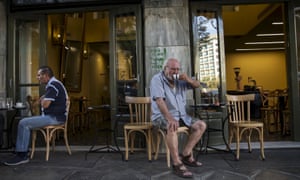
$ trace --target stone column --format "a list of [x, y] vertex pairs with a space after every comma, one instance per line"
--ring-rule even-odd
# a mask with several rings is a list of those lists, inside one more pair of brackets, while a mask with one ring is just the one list
[[191, 74], [191, 60], [190, 51], [189, 28], [188, 5], [188, 0], [145, 0], [144, 19], [145, 35], [144, 33], [145, 45], [145, 57], [146, 81], [146, 95], [149, 95], [149, 89], [150, 81], [153, 75], [158, 72], [162, 69], [162, 65], [165, 59], [170, 57], [174, 57], [180, 60], [182, 68], [187, 74]]
[[[162, 65], [165, 60], [171, 57], [177, 58], [181, 63], [182, 71], [183, 71], [190, 75], [191, 73], [191, 63], [189, 31], [188, 1], [189, 0], [145, 0], [144, 19], [145, 35], [144, 33], [145, 45], [145, 57], [146, 83], [146, 96], [150, 94], [149, 89], [151, 79], [153, 75], [162, 70]], [[187, 96], [188, 103], [192, 103], [192, 92], [191, 90]], [[161, 146], [161, 151], [165, 152], [164, 146]], [[187, 137], [180, 137], [180, 142], [182, 139]], [[182, 149], [181, 144], [179, 149]]]

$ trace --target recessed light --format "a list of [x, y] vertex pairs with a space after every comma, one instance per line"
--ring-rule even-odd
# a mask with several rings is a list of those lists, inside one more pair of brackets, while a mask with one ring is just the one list
[[272, 22], [272, 25], [283, 25], [283, 22]]
[[237, 51], [256, 51], [271, 50], [283, 50], [286, 48], [279, 47], [277, 48], [249, 48], [245, 49], [247, 48], [243, 49], [234, 49]]
[[261, 37], [264, 36], [282, 36], [285, 34], [283, 33], [268, 33], [264, 34], [257, 34], [255, 35]]
[[286, 42], [282, 41], [270, 41], [268, 42], [249, 42], [243, 43], [247, 45], [264, 44], [283, 44]]

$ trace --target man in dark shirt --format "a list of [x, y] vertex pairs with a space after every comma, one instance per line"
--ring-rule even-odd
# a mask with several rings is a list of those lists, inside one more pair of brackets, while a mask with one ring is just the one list
[[68, 97], [67, 92], [63, 84], [58, 80], [54, 77], [53, 72], [51, 68], [47, 66], [41, 66], [38, 71], [37, 78], [41, 84], [46, 84], [46, 91], [44, 95], [40, 97], [39, 102], [41, 105], [41, 110], [42, 114], [39, 116], [34, 116], [25, 118], [20, 121], [18, 127], [18, 131], [16, 145], [16, 156], [3, 163], [6, 165], [17, 165], [27, 163], [29, 162], [28, 151], [29, 144], [30, 140], [30, 134], [32, 129], [37, 128], [43, 127], [49, 125], [55, 125], [64, 123], [66, 119], [67, 107], [67, 99]]

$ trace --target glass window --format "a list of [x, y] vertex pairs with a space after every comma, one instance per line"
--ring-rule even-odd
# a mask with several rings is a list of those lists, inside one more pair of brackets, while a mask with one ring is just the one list
[[218, 38], [217, 20], [217, 16], [215, 11], [207, 11], [197, 10], [193, 19], [194, 20], [193, 24], [194, 33], [193, 31], [194, 37], [194, 50], [195, 48], [194, 54], [195, 70], [196, 76], [204, 85], [203, 91], [201, 91], [201, 97], [208, 96], [213, 96], [217, 98], [219, 96], [220, 78], [220, 70], [219, 65], [220, 61], [219, 56], [218, 44], [219, 36]]
[[40, 24], [38, 20], [17, 20], [16, 23], [16, 64], [18, 67], [15, 68], [19, 70], [16, 78], [17, 86], [16, 101], [27, 102], [27, 96], [38, 98], [39, 96], [39, 85], [36, 76], [37, 70], [39, 66], [40, 48]]

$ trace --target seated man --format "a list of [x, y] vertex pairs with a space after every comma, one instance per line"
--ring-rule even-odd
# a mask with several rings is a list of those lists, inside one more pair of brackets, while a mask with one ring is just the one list
[[30, 137], [31, 129], [43, 127], [49, 125], [53, 125], [62, 124], [65, 122], [67, 113], [67, 101], [68, 95], [66, 90], [63, 84], [54, 77], [53, 72], [51, 68], [47, 66], [43, 66], [39, 68], [37, 76], [38, 79], [41, 84], [46, 84], [46, 91], [44, 95], [39, 100], [41, 105], [42, 115], [29, 117], [23, 119], [19, 122], [18, 127], [16, 146], [16, 156], [9, 160], [3, 163], [6, 165], [17, 165], [27, 163], [29, 162], [28, 149], [30, 141]]
[[[150, 93], [152, 100], [152, 114], [151, 118], [154, 126], [166, 130], [166, 139], [170, 152], [173, 163], [173, 170], [176, 175], [183, 177], [192, 177], [193, 174], [183, 165], [186, 165], [196, 167], [201, 166], [201, 163], [194, 159], [193, 154], [193, 149], [202, 136], [206, 129], [206, 122], [190, 117], [186, 112], [186, 90], [199, 87], [201, 82], [192, 79], [184, 73], [179, 74], [180, 64], [178, 60], [170, 57], [164, 64], [163, 71], [153, 76], [150, 86]], [[178, 152], [178, 143], [177, 128], [180, 126], [186, 126], [190, 128], [190, 135], [181, 155]]]

